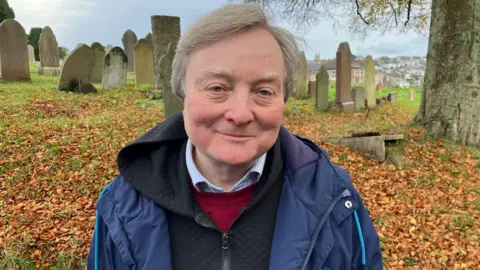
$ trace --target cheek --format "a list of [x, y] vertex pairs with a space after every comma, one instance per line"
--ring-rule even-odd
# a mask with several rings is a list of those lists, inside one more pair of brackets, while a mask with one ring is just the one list
[[277, 131], [280, 127], [283, 121], [284, 115], [284, 103], [282, 102], [277, 105], [267, 108], [262, 112], [261, 123], [264, 129], [272, 130], [273, 131]]

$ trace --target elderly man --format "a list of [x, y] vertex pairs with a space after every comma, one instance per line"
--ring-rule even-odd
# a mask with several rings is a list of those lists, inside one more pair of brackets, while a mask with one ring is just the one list
[[345, 171], [330, 162], [326, 153], [312, 142], [294, 135], [282, 127], [284, 106], [292, 90], [298, 49], [295, 39], [288, 31], [269, 24], [262, 10], [253, 5], [229, 5], [218, 9], [197, 21], [179, 40], [173, 65], [172, 86], [177, 96], [184, 102], [184, 112], [171, 117], [119, 152], [118, 158], [119, 176], [102, 192], [96, 206], [97, 212], [96, 224], [88, 260], [88, 269], [275, 269], [383, 269], [378, 237], [368, 213]]

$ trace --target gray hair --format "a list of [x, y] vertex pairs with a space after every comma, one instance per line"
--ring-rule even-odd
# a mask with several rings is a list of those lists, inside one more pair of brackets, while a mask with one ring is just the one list
[[181, 37], [178, 43], [173, 61], [171, 83], [173, 91], [183, 102], [186, 90], [185, 81], [188, 57], [191, 52], [203, 46], [211, 44], [226, 38], [244, 29], [256, 27], [261, 27], [267, 30], [277, 41], [283, 53], [285, 67], [284, 90], [284, 100], [286, 101], [293, 90], [296, 71], [299, 55], [299, 48], [295, 36], [285, 29], [275, 26], [269, 24], [266, 14], [261, 7], [250, 4], [230, 4], [217, 9], [196, 21]]

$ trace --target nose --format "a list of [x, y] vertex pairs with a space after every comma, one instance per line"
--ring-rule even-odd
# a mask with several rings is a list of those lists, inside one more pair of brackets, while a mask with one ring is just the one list
[[228, 121], [238, 126], [246, 125], [254, 120], [254, 115], [252, 109], [253, 104], [250, 95], [250, 89], [235, 89], [229, 99], [229, 107], [225, 113], [224, 117]]

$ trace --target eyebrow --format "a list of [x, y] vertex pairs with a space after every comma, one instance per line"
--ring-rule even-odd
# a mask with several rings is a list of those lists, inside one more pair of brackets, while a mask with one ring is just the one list
[[[225, 70], [217, 69], [208, 69], [203, 72], [204, 74], [195, 81], [195, 84], [198, 84], [206, 79], [211, 78], [220, 78], [224, 79], [230, 83], [233, 81], [233, 77], [234, 77], [232, 73]], [[282, 80], [281, 76], [277, 74], [273, 73], [268, 73], [260, 77], [256, 77], [254, 78], [248, 79], [248, 83], [252, 85], [257, 85], [263, 83], [273, 83], [280, 84]]]

